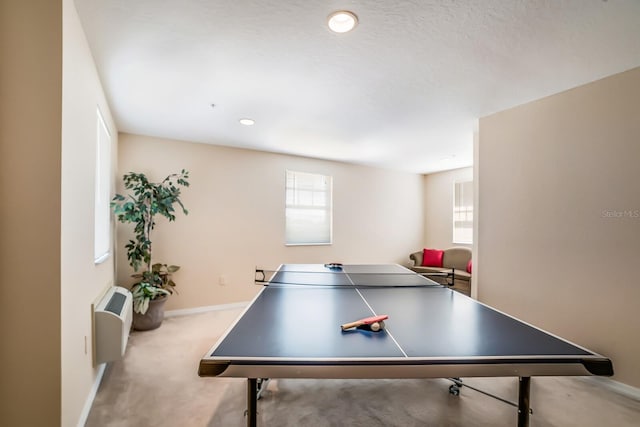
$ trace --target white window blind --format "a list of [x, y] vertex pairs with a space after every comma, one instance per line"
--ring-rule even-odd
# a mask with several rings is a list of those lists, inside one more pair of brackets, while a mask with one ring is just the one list
[[332, 234], [332, 176], [291, 171], [286, 171], [286, 231], [286, 245], [308, 245], [331, 244]]
[[453, 243], [472, 244], [473, 236], [473, 181], [459, 182], [454, 184], [453, 228]]
[[96, 264], [104, 261], [108, 258], [110, 250], [110, 237], [111, 233], [110, 224], [110, 209], [111, 155], [111, 137], [103, 118], [99, 109], [97, 109], [96, 161], [95, 168], [95, 181], [94, 246], [94, 261]]

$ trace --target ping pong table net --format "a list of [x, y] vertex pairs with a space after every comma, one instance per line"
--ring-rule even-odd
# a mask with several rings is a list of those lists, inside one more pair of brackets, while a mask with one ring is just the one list
[[341, 287], [376, 288], [415, 287], [441, 287], [442, 285], [436, 282], [411, 271], [403, 272], [348, 272], [338, 268], [329, 268], [325, 271], [301, 270], [290, 269], [284, 270], [255, 268], [255, 284], [265, 286], [290, 286], [330, 287], [337, 288]]

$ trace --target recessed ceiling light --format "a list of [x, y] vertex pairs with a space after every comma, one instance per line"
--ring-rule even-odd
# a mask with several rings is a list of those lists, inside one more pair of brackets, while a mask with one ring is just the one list
[[247, 118], [243, 118], [238, 121], [243, 125], [247, 126], [251, 126], [255, 124], [255, 122], [253, 119]]
[[328, 16], [328, 25], [330, 29], [334, 32], [339, 33], [343, 33], [348, 32], [354, 29], [358, 22], [357, 16], [353, 13], [349, 11], [337, 11]]

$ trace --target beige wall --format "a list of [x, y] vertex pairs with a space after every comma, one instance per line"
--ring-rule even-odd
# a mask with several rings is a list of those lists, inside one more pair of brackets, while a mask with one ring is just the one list
[[425, 247], [442, 249], [454, 246], [459, 246], [470, 247], [472, 246], [467, 244], [453, 243], [453, 225], [452, 221], [453, 203], [453, 191], [455, 182], [473, 181], [473, 168], [469, 167], [444, 172], [429, 174], [424, 176], [425, 190], [425, 228], [424, 245]]
[[61, 265], [62, 377], [61, 381], [62, 397], [62, 426], [76, 426], [98, 373], [93, 366], [92, 342], [93, 338], [91, 304], [114, 280], [114, 255], [99, 265], [94, 264], [94, 211], [96, 140], [97, 129], [96, 108], [99, 107], [112, 136], [113, 175], [115, 179], [115, 165], [117, 150], [117, 130], [114, 125], [101, 86], [86, 39], [72, 0], [64, 0], [63, 19], [63, 80], [62, 109], [62, 243]]
[[638, 261], [640, 254], [640, 99], [640, 67], [587, 85], [481, 119], [479, 138], [480, 229], [478, 239], [480, 262], [478, 289], [480, 300], [612, 358], [617, 380], [638, 387], [640, 383], [640, 334]]
[[[281, 263], [323, 263], [327, 262], [364, 263], [407, 262], [409, 253], [422, 245], [423, 227], [423, 193], [422, 176], [348, 164], [246, 150], [121, 134], [119, 142], [119, 178], [128, 171], [144, 172], [156, 181], [183, 168], [190, 170], [192, 186], [184, 191], [184, 202], [191, 213], [187, 216], [179, 215], [175, 222], [160, 221], [154, 233], [154, 260], [182, 265], [182, 270], [176, 274], [179, 294], [170, 298], [166, 309], [178, 309], [246, 301], [259, 289], [253, 284], [255, 267], [275, 268]], [[334, 195], [333, 246], [290, 247], [284, 246], [284, 186], [286, 169], [333, 175]], [[118, 283], [129, 283], [130, 271], [122, 245], [130, 236], [130, 228], [118, 225]], [[220, 286], [220, 276], [226, 276], [227, 285]]]
[[0, 426], [50, 426], [59, 424], [61, 394], [60, 389], [61, 365], [60, 336], [60, 278], [61, 164], [62, 34], [62, 0], [22, 1], [0, 1], [0, 216], [0, 270], [3, 274], [0, 291]]

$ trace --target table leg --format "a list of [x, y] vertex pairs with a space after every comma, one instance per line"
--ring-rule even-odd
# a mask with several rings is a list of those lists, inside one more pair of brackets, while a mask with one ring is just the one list
[[519, 377], [518, 409], [518, 427], [529, 427], [530, 401], [530, 377]]
[[257, 427], [257, 378], [248, 378], [247, 387], [247, 427]]

